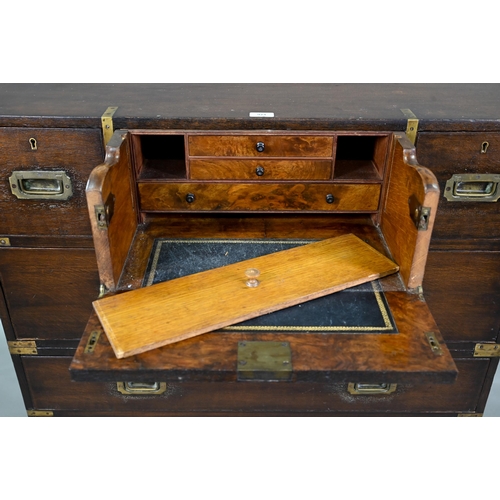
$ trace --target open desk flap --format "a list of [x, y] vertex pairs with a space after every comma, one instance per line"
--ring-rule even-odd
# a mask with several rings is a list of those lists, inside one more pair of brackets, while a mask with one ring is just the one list
[[101, 299], [92, 304], [117, 357], [123, 358], [183, 340], [314, 299], [397, 272], [398, 266], [354, 235], [347, 235], [316, 242], [157, 284], [152, 286]]
[[[91, 317], [70, 368], [72, 378], [77, 381], [184, 382], [252, 380], [289, 380], [293, 381], [383, 383], [452, 383], [457, 375], [456, 367], [424, 300], [420, 295], [389, 286], [390, 291], [383, 291], [382, 283], [393, 278], [365, 282], [375, 273], [373, 266], [382, 255], [352, 236], [325, 240], [324, 245], [310, 245], [305, 240], [229, 240], [157, 239], [152, 249], [142, 291], [158, 291], [163, 281], [174, 283], [197, 271], [199, 276], [212, 276], [206, 270], [223, 262], [228, 264], [225, 269], [237, 267], [238, 293], [260, 297], [259, 289], [264, 283], [262, 268], [258, 287], [247, 287], [244, 272], [247, 268], [248, 260], [241, 265], [240, 261], [251, 256], [253, 262], [272, 251], [285, 271], [283, 282], [299, 283], [307, 273], [294, 259], [282, 258], [290, 255], [286, 249], [299, 246], [302, 254], [318, 248], [331, 248], [342, 243], [343, 251], [328, 252], [329, 258], [318, 281], [324, 285], [335, 269], [339, 272], [338, 278], [346, 286], [353, 283], [345, 280], [357, 265], [350, 252], [354, 247], [365, 252], [356, 272], [364, 273], [365, 283], [242, 322], [235, 322], [224, 328], [118, 360], [95, 312]], [[158, 309], [147, 303], [143, 306], [148, 314], [156, 314]], [[137, 292], [128, 292], [116, 297], [133, 297]], [[197, 312], [204, 310], [199, 303], [193, 305]], [[210, 300], [219, 300], [220, 296], [214, 293]], [[278, 295], [284, 297], [285, 290], [280, 289]], [[396, 269], [389, 260], [388, 269]], [[162, 296], [159, 301], [168, 300], [168, 296]], [[183, 311], [182, 319], [189, 316]], [[345, 259], [342, 264], [339, 252]]]

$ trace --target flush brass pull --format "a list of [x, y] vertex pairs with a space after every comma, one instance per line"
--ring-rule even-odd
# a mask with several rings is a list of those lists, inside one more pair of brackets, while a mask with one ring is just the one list
[[500, 181], [500, 175], [494, 174], [454, 174], [446, 183], [444, 194], [445, 198], [449, 201], [460, 201], [464, 202], [468, 201], [481, 202], [496, 202], [500, 197], [500, 191], [499, 187]]
[[9, 178], [11, 192], [19, 199], [54, 200], [66, 200], [71, 197], [73, 193], [71, 180], [64, 171], [14, 171]]
[[166, 382], [155, 382], [151, 383], [137, 382], [117, 382], [117, 389], [121, 394], [128, 395], [158, 395], [163, 393], [167, 391], [167, 386]]
[[364, 395], [385, 394], [389, 394], [395, 392], [398, 384], [393, 384], [383, 383], [377, 384], [355, 383], [348, 383], [348, 393], [356, 395]]

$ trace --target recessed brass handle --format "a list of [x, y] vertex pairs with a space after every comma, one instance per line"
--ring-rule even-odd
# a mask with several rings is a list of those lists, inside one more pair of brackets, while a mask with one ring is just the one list
[[117, 389], [121, 394], [128, 395], [158, 395], [163, 393], [167, 391], [167, 386], [166, 382], [155, 382], [151, 383], [137, 382], [117, 382]]
[[446, 183], [444, 194], [445, 198], [449, 201], [459, 201], [464, 202], [468, 201], [481, 202], [496, 202], [500, 197], [500, 175], [494, 174], [454, 174]]
[[348, 383], [348, 393], [355, 395], [366, 395], [385, 394], [389, 394], [395, 392], [397, 384], [382, 383], [378, 384], [354, 383]]
[[71, 197], [73, 193], [71, 180], [64, 171], [14, 171], [9, 178], [11, 191], [18, 199], [55, 200], [66, 200]]

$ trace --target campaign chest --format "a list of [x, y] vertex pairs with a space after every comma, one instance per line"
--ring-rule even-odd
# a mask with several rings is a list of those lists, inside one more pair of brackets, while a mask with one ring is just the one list
[[[500, 100], [500, 87], [491, 85], [190, 85], [5, 85], [1, 86], [0, 153], [2, 219], [0, 223], [0, 313], [29, 415], [461, 415], [474, 416], [482, 414], [496, 368], [499, 327], [499, 265], [500, 125], [493, 111]], [[398, 265], [398, 272], [331, 295], [263, 316], [119, 359], [92, 307], [94, 302], [163, 283], [315, 242], [352, 235]], [[292, 264], [281, 281], [292, 284], [301, 274]], [[204, 303], [185, 313], [185, 317], [203, 313]], [[223, 318], [229, 308], [218, 302], [216, 316]], [[248, 299], [268, 292], [258, 285]], [[155, 321], [160, 303], [149, 304]], [[203, 280], [199, 288], [215, 284]]]

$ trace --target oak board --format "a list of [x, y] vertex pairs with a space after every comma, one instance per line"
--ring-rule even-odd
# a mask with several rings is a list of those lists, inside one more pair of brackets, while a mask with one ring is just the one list
[[[399, 266], [351, 233], [341, 236], [321, 241], [180, 278], [94, 301], [93, 305], [117, 358], [123, 358], [186, 339], [335, 292], [397, 272]], [[246, 270], [251, 268], [260, 270], [259, 285], [253, 288], [247, 286]]]

